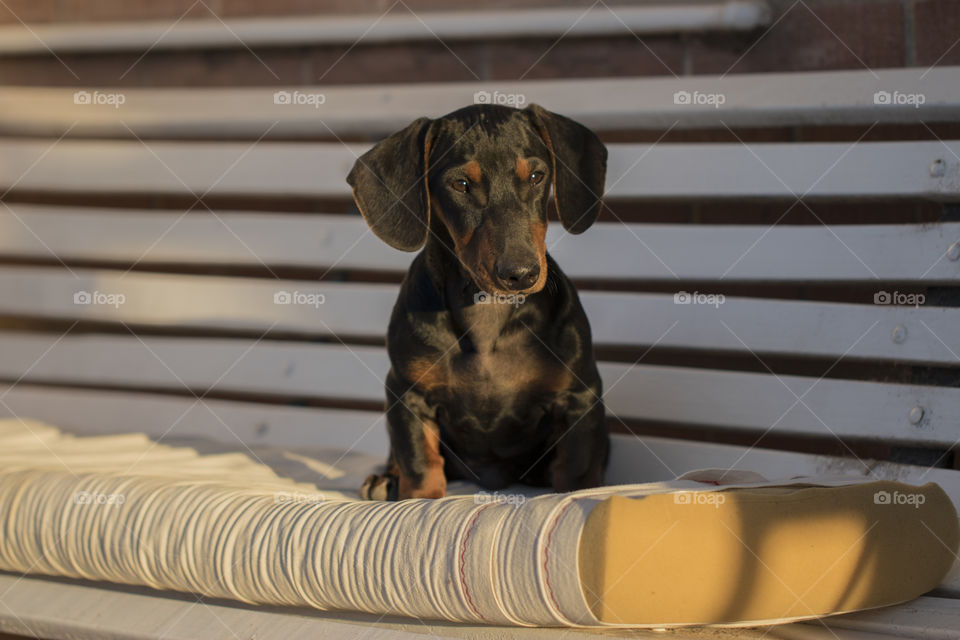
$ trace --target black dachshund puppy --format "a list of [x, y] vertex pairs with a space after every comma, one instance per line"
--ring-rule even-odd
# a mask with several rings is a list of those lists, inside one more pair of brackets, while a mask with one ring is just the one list
[[559, 218], [567, 231], [579, 235], [599, 216], [605, 179], [607, 150], [594, 133], [576, 122], [535, 105], [519, 110], [497, 105], [473, 105], [434, 120], [422, 118], [382, 141], [358, 159], [347, 179], [361, 213], [373, 232], [390, 246], [407, 252], [425, 248], [414, 260], [405, 278], [388, 328], [387, 345], [392, 367], [386, 382], [388, 427], [391, 448], [385, 472], [368, 477], [360, 491], [362, 498], [382, 500], [445, 496], [447, 479], [462, 478], [496, 490], [517, 481], [564, 491], [601, 485], [609, 448], [600, 380], [593, 353], [590, 328], [575, 288], [546, 251], [547, 206], [552, 186]]

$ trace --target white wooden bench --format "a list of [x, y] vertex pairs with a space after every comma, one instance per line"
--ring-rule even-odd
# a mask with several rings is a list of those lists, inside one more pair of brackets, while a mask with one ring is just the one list
[[[381, 342], [400, 278], [411, 258], [380, 243], [349, 208], [345, 174], [367, 142], [421, 115], [436, 116], [470, 102], [475, 91], [517, 93], [604, 131], [726, 128], [758, 126], [916, 124], [960, 120], [960, 67], [889, 71], [459, 85], [326, 88], [323, 109], [273, 103], [273, 89], [125, 90], [123, 108], [74, 104], [71, 89], [4, 88], [0, 101], [0, 415], [32, 416], [80, 434], [142, 431], [154, 437], [198, 436], [230, 444], [341, 448], [382, 456], [388, 444], [379, 410], [388, 363]], [[766, 203], [773, 212], [763, 224], [624, 223], [607, 216], [584, 236], [570, 237], [554, 224], [547, 238], [551, 253], [581, 288], [600, 354], [608, 411], [616, 430], [608, 483], [662, 480], [695, 468], [737, 466], [775, 477], [842, 472], [941, 484], [960, 505], [960, 476], [952, 456], [960, 436], [960, 220], [952, 203], [960, 200], [960, 140], [854, 141], [828, 142], [611, 143], [608, 185], [612, 210], [643, 204], [650, 209], [687, 202]], [[259, 609], [133, 589], [0, 574], [0, 629], [52, 638], [293, 636], [478, 637], [490, 632], [463, 626], [350, 615]], [[953, 637], [960, 622], [960, 578], [955, 572], [935, 593], [903, 607], [790, 626], [770, 637], [813, 638]], [[879, 200], [942, 207], [942, 219], [920, 223], [777, 225], [787, 208]], [[676, 91], [723, 93], [728, 99], [718, 108], [674, 103]], [[875, 91], [923, 92], [921, 106], [874, 105]], [[262, 210], [264, 200], [332, 203], [324, 213]], [[923, 305], [872, 304], [879, 293], [926, 293]], [[724, 294], [723, 304], [684, 303], [677, 293]], [[323, 304], [275, 304], [281, 292], [303, 294]], [[511, 637], [555, 637], [555, 631], [519, 629]], [[843, 457], [816, 453], [841, 438]], [[218, 199], [249, 204], [233, 212], [216, 204]]]

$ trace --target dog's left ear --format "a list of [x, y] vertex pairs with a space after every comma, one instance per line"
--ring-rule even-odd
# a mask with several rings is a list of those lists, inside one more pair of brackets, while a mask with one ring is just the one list
[[432, 121], [427, 118], [420, 118], [402, 130], [390, 135], [358, 158], [347, 178], [357, 205], [365, 221], [379, 238], [394, 248], [404, 251], [416, 251], [424, 245], [428, 235], [430, 220], [430, 206], [427, 188], [427, 175], [431, 125]]
[[535, 103], [524, 109], [529, 115], [532, 123], [549, 150], [551, 155], [554, 181], [555, 200], [560, 220], [567, 231], [574, 234], [582, 233], [594, 223], [601, 209], [605, 182], [607, 151], [605, 146], [591, 130], [570, 119], [546, 110]]

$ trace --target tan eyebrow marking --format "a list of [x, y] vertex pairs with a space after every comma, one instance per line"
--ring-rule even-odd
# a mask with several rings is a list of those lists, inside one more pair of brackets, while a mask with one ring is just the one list
[[469, 161], [463, 168], [468, 178], [475, 183], [479, 183], [482, 178], [482, 172], [479, 163], [475, 161]]
[[516, 170], [518, 177], [522, 180], [528, 179], [531, 174], [531, 168], [529, 162], [525, 158], [519, 157], [516, 160]]

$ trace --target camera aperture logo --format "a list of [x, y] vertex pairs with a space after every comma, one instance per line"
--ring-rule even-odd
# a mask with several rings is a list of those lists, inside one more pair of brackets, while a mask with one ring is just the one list
[[490, 293], [483, 291], [474, 294], [474, 304], [508, 304], [516, 307], [524, 303], [526, 296], [523, 294], [512, 294]]
[[481, 90], [474, 93], [473, 96], [474, 104], [493, 104], [521, 108], [527, 101], [525, 94], [513, 93], [503, 93], [499, 91], [490, 92]]
[[318, 308], [325, 303], [325, 295], [318, 293], [309, 293], [297, 291], [276, 291], [273, 298], [274, 304], [281, 305], [299, 305], [312, 306]]
[[120, 293], [108, 293], [97, 291], [92, 292], [82, 291], [78, 291], [73, 294], [73, 303], [79, 305], [101, 305], [112, 306], [116, 309], [126, 301], [125, 295]]
[[326, 98], [324, 93], [302, 92], [298, 90], [291, 91], [276, 91], [273, 95], [273, 103], [279, 105], [305, 105], [312, 106], [316, 109], [319, 109], [321, 105], [325, 104]]
[[98, 105], [111, 106], [117, 109], [126, 102], [126, 96], [122, 93], [109, 93], [97, 91], [91, 92], [82, 90], [73, 93], [73, 103], [79, 105]]
[[489, 504], [493, 503], [510, 505], [516, 507], [518, 507], [525, 503], [527, 497], [522, 494], [507, 494], [496, 491], [490, 493], [482, 490], [473, 495], [475, 504]]
[[73, 495], [73, 503], [79, 505], [112, 506], [119, 506], [125, 504], [125, 496], [122, 494], [105, 494], [97, 492], [79, 491]]
[[926, 102], [925, 94], [919, 93], [905, 93], [898, 91], [889, 92], [881, 90], [874, 93], [873, 98], [873, 104], [883, 106], [912, 106], [917, 109]]
[[878, 505], [894, 505], [911, 506], [918, 510], [925, 502], [926, 496], [921, 493], [903, 493], [899, 491], [890, 492], [881, 490], [874, 493], [874, 503]]
[[688, 304], [713, 306], [716, 308], [725, 303], [725, 294], [711, 294], [701, 293], [697, 291], [692, 292], [680, 291], [674, 294], [674, 304], [690, 305]]
[[719, 93], [703, 93], [698, 91], [690, 92], [683, 90], [673, 93], [673, 104], [681, 105], [711, 106], [718, 109], [726, 102], [726, 98], [725, 94]]
[[712, 506], [716, 508], [725, 503], [726, 497], [722, 492], [715, 492], [708, 491], [704, 492], [678, 492], [673, 494], [674, 503], [680, 505], [697, 505]]
[[887, 291], [879, 291], [874, 294], [874, 304], [879, 305], [913, 306], [918, 307], [925, 303], [925, 295], [920, 293], [902, 293], [898, 291], [889, 292]]
[[315, 494], [296, 492], [278, 492], [274, 494], [274, 504], [318, 504], [326, 501], [326, 496], [322, 494]]

